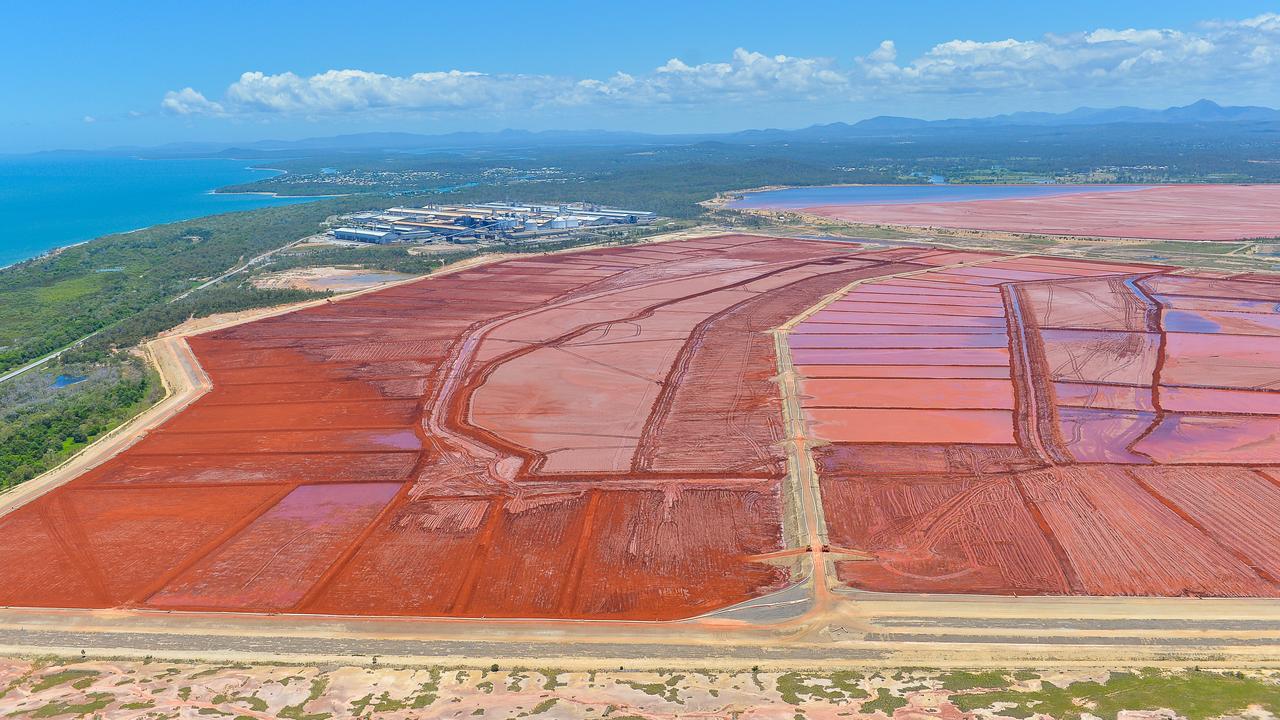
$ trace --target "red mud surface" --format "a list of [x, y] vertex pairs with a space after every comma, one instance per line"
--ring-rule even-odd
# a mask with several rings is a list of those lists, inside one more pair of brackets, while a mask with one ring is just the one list
[[[845, 297], [857, 296], [856, 312], [833, 312], [854, 305], [840, 299], [799, 325], [791, 336], [812, 433], [828, 443], [815, 449], [831, 543], [870, 554], [871, 561], [839, 561], [838, 577], [853, 587], [877, 591], [1021, 594], [1280, 596], [1280, 541], [1273, 518], [1280, 516], [1280, 286], [1268, 276], [1179, 276], [1166, 269], [991, 256], [986, 263], [966, 268], [943, 268], [910, 277], [914, 305], [936, 311], [909, 335], [863, 299], [894, 296], [909, 278], [865, 282]], [[985, 347], [982, 338], [1008, 340], [1005, 363], [973, 361], [955, 348]], [[983, 294], [963, 295], [968, 312], [952, 317], [957, 286], [974, 278], [998, 279]], [[910, 348], [911, 364], [869, 361], [866, 348]], [[971, 323], [980, 308], [997, 308], [1000, 327], [947, 326], [949, 320]], [[981, 260], [970, 253], [955, 253], [957, 263]]]
[[1050, 197], [952, 202], [864, 205], [841, 205], [804, 208], [807, 212], [857, 223], [984, 230], [1053, 235], [1225, 241], [1280, 236], [1280, 185], [1187, 185], [1159, 187], [1141, 190], [1103, 191]]
[[792, 582], [788, 570], [763, 556], [783, 550], [784, 424], [772, 330], [852, 282], [857, 286], [795, 327], [789, 338], [817, 459], [830, 542], [873, 558], [836, 564], [842, 582], [869, 590], [1039, 594], [1280, 595], [1275, 517], [1280, 516], [1280, 284], [1265, 276], [1174, 275], [1166, 268], [912, 248], [864, 252], [852, 245], [734, 235], [510, 260], [199, 335], [190, 342], [214, 389], [115, 458], [0, 519], [9, 554], [0, 568], [0, 605], [424, 616], [667, 619], [687, 618], [763, 595]]
[[741, 236], [515, 259], [201, 335], [189, 341], [215, 389], [119, 456], [0, 520], [12, 557], [0, 567], [0, 605], [403, 615], [672, 619], [708, 612], [786, 586], [788, 570], [752, 557], [783, 549], [781, 487], [786, 468], [773, 341], [767, 332], [852, 280], [910, 269], [894, 256], [860, 258], [855, 245]]

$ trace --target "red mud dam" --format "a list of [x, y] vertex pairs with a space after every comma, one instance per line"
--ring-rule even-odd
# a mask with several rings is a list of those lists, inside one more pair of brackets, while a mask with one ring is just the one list
[[1280, 277], [1222, 277], [1047, 258], [1011, 258], [941, 253], [913, 261], [939, 265], [936, 271], [862, 284], [796, 327], [790, 338], [794, 362], [802, 375], [805, 410], [815, 435], [831, 443], [815, 450], [831, 543], [868, 552], [874, 561], [837, 563], [839, 579], [867, 590], [960, 593], [1192, 596], [1280, 596], [1280, 379]]
[[197, 336], [190, 342], [214, 389], [118, 457], [0, 520], [10, 553], [0, 570], [0, 605], [147, 608], [386, 615], [667, 619], [693, 616], [781, 588], [789, 582], [787, 569], [749, 558], [782, 549], [783, 423], [770, 330], [854, 279], [905, 269], [890, 258], [859, 258], [854, 245], [729, 236], [511, 260]]
[[1280, 236], [1280, 185], [1185, 185], [1160, 187], [1131, 191], [1106, 191], [1036, 198], [893, 204], [836, 205], [805, 208], [806, 212], [853, 222], [914, 227], [929, 227], [1072, 236], [1224, 241]]
[[786, 568], [761, 557], [783, 550], [784, 423], [771, 330], [852, 282], [856, 288], [807, 319], [790, 337], [812, 434], [829, 442], [816, 451], [832, 543], [865, 551], [872, 560], [839, 563], [839, 578], [856, 588], [941, 592], [1280, 595], [1280, 479], [1277, 475], [1280, 371], [1280, 286], [1266, 278], [1176, 275], [1163, 268], [903, 248], [863, 253], [854, 245], [733, 235], [504, 261], [197, 336], [190, 342], [214, 389], [118, 456], [0, 520], [9, 555], [0, 570], [0, 605], [423, 616], [672, 619], [694, 616], [772, 592], [793, 582]]

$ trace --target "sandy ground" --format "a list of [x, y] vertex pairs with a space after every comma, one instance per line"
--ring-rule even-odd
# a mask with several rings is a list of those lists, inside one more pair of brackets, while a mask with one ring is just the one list
[[1081, 709], [1092, 710], [1101, 702], [1122, 707], [1126, 720], [1169, 717], [1156, 709], [1167, 703], [1176, 714], [1188, 700], [1177, 695], [1158, 700], [1123, 694], [1132, 684], [1180, 689], [1189, 679], [1256, 690], [1253, 709], [1226, 707], [1256, 717], [1266, 717], [1278, 678], [1261, 672], [1235, 676], [1146, 673], [1136, 683], [1133, 676], [1104, 669], [1088, 671], [1048, 670], [976, 674], [929, 671], [815, 672], [626, 672], [565, 672], [558, 669], [466, 668], [453, 667], [405, 668], [375, 664], [311, 667], [196, 664], [89, 659], [81, 662], [0, 659], [0, 686], [8, 689], [0, 701], [0, 712], [24, 717], [97, 713], [101, 717], [147, 717], [330, 718], [353, 717], [402, 718], [613, 718], [617, 719], [732, 718], [736, 720], [858, 718], [949, 719], [1020, 717], [1055, 693], [1072, 697]]
[[347, 292], [375, 287], [388, 283], [405, 280], [415, 276], [395, 272], [333, 267], [317, 267], [286, 270], [263, 275], [253, 280], [254, 287], [265, 289], [295, 289], [317, 291]]

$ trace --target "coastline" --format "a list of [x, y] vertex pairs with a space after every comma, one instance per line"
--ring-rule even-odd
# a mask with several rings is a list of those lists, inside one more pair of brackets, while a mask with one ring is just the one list
[[[225, 214], [225, 212], [214, 212], [202, 215], [198, 215], [152, 224], [115, 232], [110, 232], [91, 238], [53, 247], [33, 256], [15, 261], [4, 265], [0, 265], [0, 273], [21, 265], [54, 257], [68, 250], [105, 238], [118, 235], [128, 235], [140, 232], [162, 225], [185, 222], [216, 215]], [[277, 196], [285, 198], [313, 198], [317, 200], [327, 198], [345, 197], [340, 195], [326, 195], [322, 196]], [[266, 195], [270, 193], [223, 193], [228, 195], [239, 194]], [[231, 210], [226, 212], [244, 212], [249, 210]], [[215, 194], [217, 190], [210, 190], [207, 194]], [[294, 204], [305, 204], [301, 201]]]
[[[211, 189], [206, 193], [213, 195], [251, 195], [292, 200], [304, 198], [315, 198], [313, 199], [348, 197], [359, 193], [326, 194], [322, 195], [285, 195], [271, 191], [227, 191], [224, 186]], [[275, 177], [290, 173], [284, 169], [249, 165], [244, 169], [252, 171], [268, 171], [277, 173]]]
[[[35, 255], [17, 260], [0, 266], [0, 273], [21, 265], [53, 257], [65, 251], [105, 238], [117, 235], [130, 235], [162, 225], [185, 222], [232, 212], [244, 212], [263, 208], [250, 208], [242, 210], [231, 210], [209, 213], [149, 224], [125, 230], [109, 232], [90, 238], [52, 247]], [[307, 201], [343, 197], [348, 195], [284, 196], [271, 193], [218, 193], [216, 189], [207, 191], [207, 194], [238, 195], [267, 195], [282, 199], [299, 200], [295, 204], [303, 204]]]
[[[52, 258], [65, 251], [107, 237], [132, 234], [166, 224], [188, 222], [215, 215], [322, 200], [340, 195], [286, 195], [264, 192], [219, 192], [223, 187], [266, 179], [288, 172], [280, 168], [254, 167], [248, 159], [208, 158], [149, 158], [137, 156], [106, 158], [95, 156], [83, 159], [88, 167], [81, 168], [81, 159], [53, 160], [67, 166], [59, 169], [73, 182], [48, 183], [36, 196], [5, 209], [5, 219], [19, 224], [0, 240], [5, 246], [0, 253], [0, 272]], [[57, 202], [74, 204], [78, 211], [69, 215], [70, 221], [49, 222], [24, 220], [51, 212], [50, 207]], [[120, 166], [127, 180], [98, 194], [89, 183], [100, 181], [105, 162], [110, 172]], [[128, 170], [130, 163], [162, 165], [168, 162], [187, 163], [157, 175], [155, 171], [144, 172], [139, 183]], [[17, 159], [19, 170], [11, 179], [22, 181], [24, 163], [36, 163], [23, 156]], [[186, 186], [167, 193], [166, 177]], [[216, 162], [210, 170], [191, 163]], [[40, 247], [44, 243], [32, 238], [48, 241], [52, 246]]]
[[206, 194], [228, 196], [240, 195], [263, 196], [281, 199], [291, 200], [316, 199], [347, 197], [358, 194], [356, 193], [313, 195], [283, 195], [279, 193], [268, 191], [225, 191], [220, 188], [215, 188], [208, 191]]

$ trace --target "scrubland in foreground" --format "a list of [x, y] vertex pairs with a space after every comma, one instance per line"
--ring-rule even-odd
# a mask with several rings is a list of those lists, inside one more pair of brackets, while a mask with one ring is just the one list
[[470, 668], [399, 669], [375, 665], [311, 667], [97, 660], [83, 661], [0, 659], [0, 713], [26, 717], [133, 717], [154, 719], [203, 716], [324, 720], [347, 717], [406, 718], [643, 718], [648, 720], [687, 717], [757, 720], [780, 718], [946, 718], [950, 720], [1040, 717], [1067, 720], [1090, 716], [1113, 720], [1122, 712], [1130, 719], [1176, 716], [1197, 720], [1225, 715], [1261, 717], [1280, 709], [1280, 679], [1273, 673], [1238, 673], [1198, 671], [965, 671], [889, 670], [878, 672], [773, 672], [759, 669], [736, 672], [559, 672], [550, 669]]

